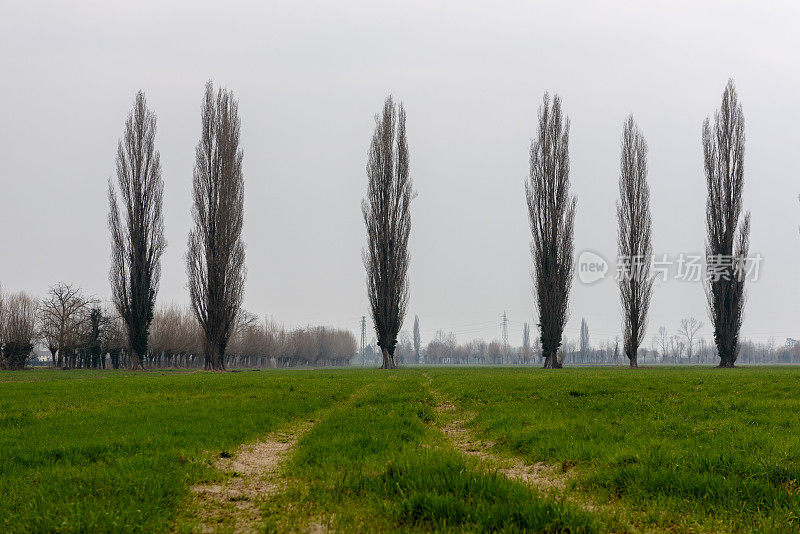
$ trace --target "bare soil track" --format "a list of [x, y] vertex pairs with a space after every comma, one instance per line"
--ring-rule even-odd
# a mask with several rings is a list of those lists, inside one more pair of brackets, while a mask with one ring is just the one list
[[215, 463], [215, 467], [229, 476], [221, 483], [200, 485], [193, 487], [193, 515], [199, 520], [194, 532], [257, 532], [262, 523], [261, 504], [282, 490], [284, 485], [280, 475], [280, 467], [287, 456], [295, 446], [299, 438], [312, 427], [313, 421], [304, 421], [268, 435], [263, 439], [243, 445], [230, 457], [221, 457]]

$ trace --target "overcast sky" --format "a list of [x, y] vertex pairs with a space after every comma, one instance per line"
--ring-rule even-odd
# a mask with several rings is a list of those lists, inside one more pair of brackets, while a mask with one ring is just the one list
[[[626, 2], [504, 2], [266, 2], [29, 2], [0, 0], [0, 282], [6, 290], [44, 294], [51, 283], [72, 282], [107, 300], [109, 255], [106, 188], [114, 169], [115, 149], [136, 91], [142, 89], [158, 118], [157, 146], [162, 158], [167, 239], [159, 303], [188, 303], [183, 257], [190, 223], [190, 188], [203, 85], [209, 79], [232, 90], [240, 103], [246, 189], [245, 222], [248, 274], [244, 307], [288, 325], [323, 324], [356, 329], [367, 306], [361, 251], [366, 238], [359, 206], [367, 185], [364, 169], [376, 112], [389, 92], [406, 105], [412, 176], [418, 196], [413, 205], [411, 299], [405, 330], [420, 316], [424, 343], [439, 329], [455, 332], [461, 340], [499, 338], [501, 313], [508, 311], [511, 343], [520, 344], [523, 321], [535, 321], [524, 183], [528, 173], [528, 151], [544, 91], [559, 93], [572, 123], [570, 147], [572, 191], [577, 196], [576, 253], [588, 248], [612, 259], [616, 254], [616, 202], [621, 128], [627, 113], [633, 113], [648, 142], [655, 252], [673, 255], [703, 251], [705, 190], [700, 139], [702, 121], [716, 109], [729, 76], [735, 80], [746, 119], [745, 207], [752, 212], [751, 252], [763, 255], [759, 280], [749, 285], [743, 335], [760, 340], [800, 337], [800, 203], [800, 69], [800, 12], [794, 2]], [[620, 333], [620, 306], [613, 277], [592, 285], [574, 284], [567, 336], [575, 340], [582, 316], [588, 321], [593, 344]], [[675, 332], [682, 317], [696, 316], [709, 328], [702, 285], [672, 279], [656, 286], [646, 346], [660, 324]]]

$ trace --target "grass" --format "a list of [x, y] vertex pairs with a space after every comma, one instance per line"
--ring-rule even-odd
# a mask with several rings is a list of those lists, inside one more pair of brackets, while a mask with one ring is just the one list
[[575, 475], [574, 490], [590, 494], [598, 501], [615, 503], [619, 508], [641, 512], [647, 525], [683, 530], [797, 531], [800, 524], [800, 368], [745, 368], [733, 370], [691, 368], [651, 368], [638, 371], [582, 368], [552, 373], [501, 369], [472, 374], [446, 369], [434, 375], [434, 383], [462, 409], [476, 413], [471, 426], [477, 435], [497, 442], [493, 448], [531, 463], [541, 461], [569, 466]]
[[[525, 368], [414, 368], [391, 372], [366, 370], [269, 371], [228, 373], [53, 371], [0, 372], [0, 531], [184, 531], [191, 486], [223, 476], [210, 467], [215, 458], [232, 454], [240, 444], [304, 419], [318, 417], [282, 467], [285, 488], [263, 508], [264, 530], [311, 529], [317, 524], [345, 531], [601, 531], [612, 530], [729, 531], [800, 531], [800, 368], [701, 369], [652, 368], [635, 371], [606, 368], [576, 368], [554, 371]], [[562, 495], [540, 493], [455, 450], [441, 430], [441, 416], [435, 409], [437, 396], [449, 400], [472, 434], [492, 445], [490, 453], [557, 465], [567, 473], [568, 487]], [[602, 508], [587, 510], [575, 503], [592, 501]]]
[[209, 459], [223, 451], [233, 450], [240, 442], [345, 398], [360, 379], [355, 373], [244, 372], [223, 374], [203, 373], [143, 373], [28, 371], [19, 374], [3, 373], [0, 392], [0, 532], [59, 531], [163, 531], [168, 528], [191, 484], [207, 475]]
[[412, 371], [396, 374], [388, 373], [365, 389], [356, 399], [339, 407], [301, 439], [293, 461], [287, 467], [287, 472], [296, 479], [290, 490], [268, 507], [267, 517], [280, 517], [280, 510], [293, 507], [305, 513], [282, 522], [271, 523], [276, 530], [301, 529], [308, 527], [307, 518], [310, 509], [319, 523], [340, 531], [433, 530], [482, 531], [588, 532], [599, 530], [598, 520], [572, 506], [537, 494], [527, 487], [496, 473], [487, 472], [446, 445], [434, 422], [433, 398], [427, 390], [422, 373]]

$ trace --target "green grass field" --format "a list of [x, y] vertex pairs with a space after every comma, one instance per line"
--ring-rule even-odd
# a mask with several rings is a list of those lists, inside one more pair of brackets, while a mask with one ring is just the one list
[[[800, 368], [744, 368], [729, 370], [694, 368], [647, 368], [636, 371], [608, 368], [576, 368], [554, 371], [526, 368], [412, 368], [391, 372], [360, 369], [213, 373], [157, 372], [26, 371], [0, 373], [0, 532], [59, 531], [190, 531], [199, 529], [194, 485], [225, 484], [233, 475], [215, 467], [220, 457], [236, 456], [239, 446], [302, 423], [307, 427], [279, 464], [279, 483], [270, 497], [257, 502], [258, 520], [249, 526], [257, 531], [314, 530], [357, 531], [546, 531], [593, 532], [616, 531], [800, 531]], [[541, 467], [541, 477], [521, 480], [503, 465]], [[221, 521], [214, 530], [235, 530], [232, 523]]]

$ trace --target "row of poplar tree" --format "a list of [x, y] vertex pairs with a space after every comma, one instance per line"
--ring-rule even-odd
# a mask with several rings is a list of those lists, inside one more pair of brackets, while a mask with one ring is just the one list
[[[246, 273], [244, 245], [242, 239], [244, 188], [238, 104], [229, 90], [217, 89], [210, 81], [206, 84], [193, 176], [192, 228], [189, 235], [186, 262], [191, 310], [198, 327], [204, 368], [214, 370], [225, 369], [228, 344], [241, 321], [241, 305]], [[110, 278], [112, 301], [123, 326], [124, 357], [130, 368], [142, 368], [146, 362], [160, 276], [161, 257], [165, 249], [160, 153], [155, 149], [156, 117], [139, 91], [116, 151], [116, 180], [109, 180], [109, 225], [112, 241]], [[409, 300], [408, 266], [413, 192], [406, 134], [406, 111], [389, 96], [378, 116], [367, 159], [367, 192], [361, 207], [368, 237], [364, 258], [369, 302], [383, 368], [396, 368], [395, 351]], [[559, 97], [545, 94], [538, 115], [538, 127], [530, 149], [530, 173], [525, 187], [532, 241], [533, 277], [539, 317], [539, 344], [546, 368], [562, 367], [561, 346], [574, 270], [574, 223], [577, 201], [570, 191], [569, 124]], [[750, 217], [741, 213], [744, 172], [744, 119], [732, 79], [723, 93], [720, 110], [703, 124], [702, 138], [708, 195], [706, 212], [707, 264], [724, 261], [714, 267], [717, 276], [705, 282], [720, 366], [732, 367], [737, 358], [744, 299], [744, 264], [748, 254]], [[647, 179], [647, 143], [631, 115], [623, 125], [617, 210], [619, 257], [648, 258], [652, 255], [650, 201]], [[644, 338], [654, 279], [649, 261], [629, 261], [619, 283], [623, 315], [623, 347], [632, 367], [637, 366], [637, 352]], [[0, 367], [22, 368], [33, 343], [36, 306], [19, 293], [6, 299], [11, 306], [0, 306]]]
[[[745, 138], [744, 119], [733, 81], [729, 80], [713, 120], [706, 118], [702, 128], [703, 161], [708, 193], [706, 208], [706, 265], [715, 275], [706, 277], [705, 288], [721, 367], [733, 367], [738, 355], [740, 330], [743, 315], [745, 272], [749, 245], [750, 215], [742, 213]], [[530, 173], [525, 187], [532, 241], [533, 277], [539, 321], [539, 340], [545, 368], [560, 368], [563, 364], [562, 341], [574, 271], [574, 224], [577, 201], [570, 191], [569, 120], [563, 111], [560, 97], [545, 94], [538, 115], [538, 127], [530, 149]], [[408, 238], [411, 226], [410, 205], [412, 197], [404, 106], [395, 107], [391, 97], [386, 100], [382, 114], [378, 115], [367, 166], [368, 192], [362, 208], [369, 238], [365, 259], [368, 276], [368, 291], [378, 344], [383, 354], [383, 368], [395, 368], [394, 354], [408, 301]], [[624, 121], [621, 144], [618, 209], [618, 256], [624, 259], [618, 289], [622, 306], [623, 348], [632, 368], [638, 366], [638, 352], [645, 335], [653, 287], [650, 194], [647, 179], [648, 146], [632, 115]]]

